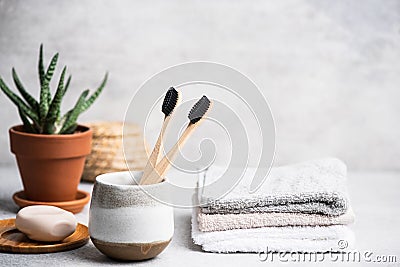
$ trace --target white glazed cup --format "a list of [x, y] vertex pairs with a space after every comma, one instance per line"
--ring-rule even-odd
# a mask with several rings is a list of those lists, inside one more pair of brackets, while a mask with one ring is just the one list
[[[118, 172], [99, 175], [96, 179], [92, 194], [89, 217], [89, 231], [91, 239], [95, 246], [104, 254], [112, 258], [119, 260], [143, 260], [153, 258], [162, 252], [168, 245], [172, 238], [174, 230], [173, 208], [156, 200], [147, 194], [154, 196], [167, 194], [165, 187], [166, 183], [162, 182], [157, 184], [145, 185], [141, 188], [134, 182], [130, 174], [127, 170], [126, 172]], [[131, 172], [135, 176], [135, 180], [139, 180], [144, 172]]]

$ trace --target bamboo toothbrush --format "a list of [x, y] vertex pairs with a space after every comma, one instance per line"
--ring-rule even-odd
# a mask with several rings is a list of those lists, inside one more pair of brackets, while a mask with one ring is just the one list
[[170, 87], [165, 96], [162, 106], [162, 111], [165, 115], [162, 127], [160, 133], [153, 150], [145, 167], [143, 175], [140, 181], [140, 184], [143, 184], [155, 167], [158, 161], [161, 148], [162, 144], [162, 139], [165, 131], [170, 120], [172, 114], [174, 110], [178, 104], [180, 98], [180, 94], [174, 87]]
[[172, 161], [174, 160], [179, 151], [179, 148], [184, 145], [189, 136], [191, 135], [201, 122], [206, 113], [210, 109], [211, 101], [204, 95], [192, 108], [188, 114], [189, 122], [186, 128], [182, 134], [177, 142], [167, 154], [156, 166], [147, 178], [142, 184], [152, 184], [161, 182], [164, 178], [165, 174], [171, 166]]

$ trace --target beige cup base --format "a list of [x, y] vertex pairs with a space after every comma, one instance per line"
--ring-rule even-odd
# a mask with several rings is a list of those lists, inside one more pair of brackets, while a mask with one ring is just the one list
[[158, 255], [167, 247], [171, 240], [158, 242], [146, 243], [117, 243], [101, 241], [91, 237], [93, 243], [97, 249], [107, 256], [113, 259], [125, 261], [137, 261], [149, 259], [156, 257]]

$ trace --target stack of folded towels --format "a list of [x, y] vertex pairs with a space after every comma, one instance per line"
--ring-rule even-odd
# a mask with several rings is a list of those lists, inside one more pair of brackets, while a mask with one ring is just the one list
[[205, 203], [193, 210], [192, 225], [192, 236], [194, 243], [202, 246], [204, 251], [225, 253], [232, 252], [263, 252], [267, 251], [292, 252], [316, 252], [341, 251], [345, 248], [352, 248], [354, 244], [354, 235], [348, 225], [354, 222], [354, 215], [348, 199], [346, 184], [346, 166], [342, 161], [333, 158], [309, 161], [293, 165], [273, 168], [263, 184], [254, 194], [249, 193], [251, 181], [257, 169], [247, 169], [242, 178], [233, 190], [221, 198], [216, 197], [212, 192], [212, 186], [203, 186], [216, 182], [218, 178], [222, 176], [224, 170], [217, 167], [211, 167], [200, 176], [194, 204]]

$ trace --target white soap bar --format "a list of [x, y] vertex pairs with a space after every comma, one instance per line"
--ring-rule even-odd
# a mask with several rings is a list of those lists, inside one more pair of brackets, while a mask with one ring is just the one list
[[59, 241], [70, 235], [75, 231], [77, 224], [76, 217], [72, 213], [57, 207], [42, 205], [36, 205], [34, 206], [29, 206], [22, 209], [17, 214], [15, 223], [18, 230], [27, 235], [30, 239], [38, 241], [44, 241], [48, 242]]

